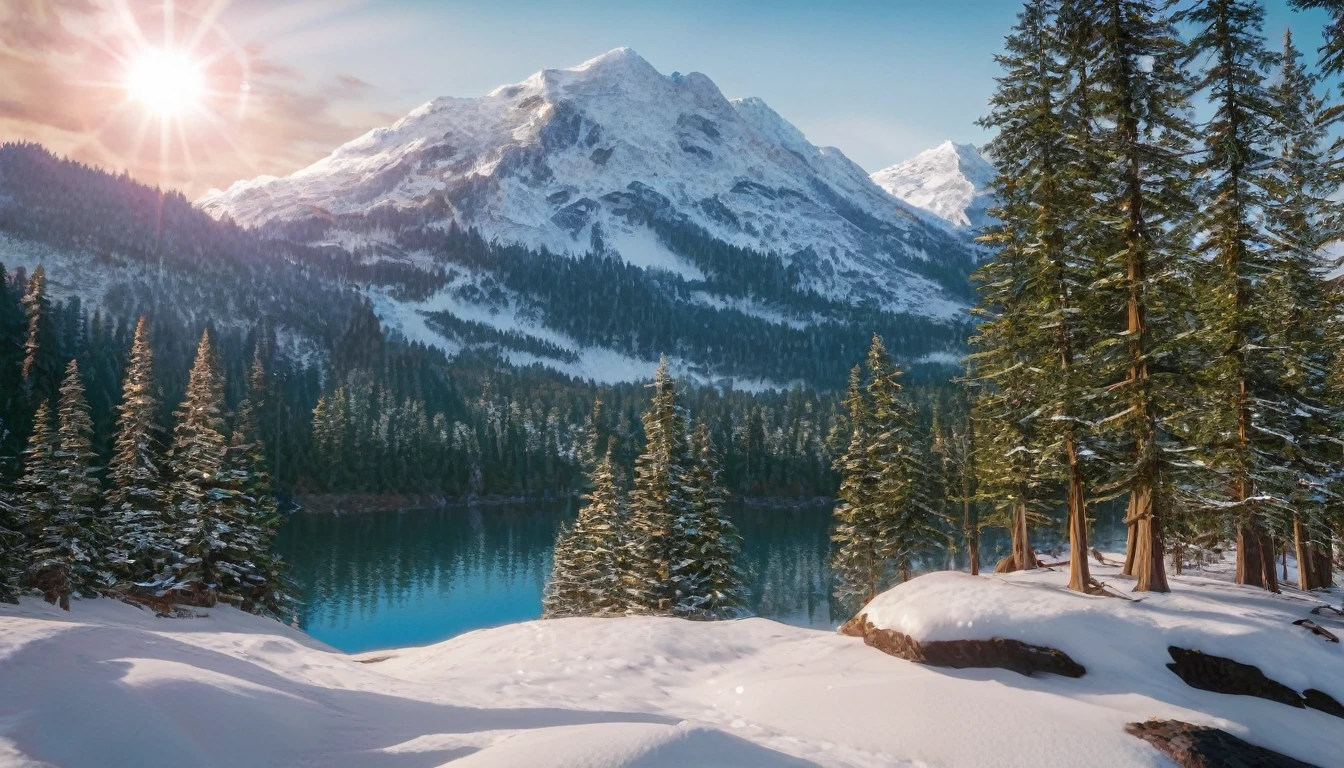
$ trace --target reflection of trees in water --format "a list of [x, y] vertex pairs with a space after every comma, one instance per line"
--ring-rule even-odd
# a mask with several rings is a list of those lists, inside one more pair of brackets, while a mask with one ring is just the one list
[[291, 566], [291, 575], [302, 588], [304, 624], [320, 616], [323, 622], [337, 626], [371, 621], [382, 607], [396, 607], [423, 597], [426, 593], [442, 595], [468, 586], [488, 592], [523, 584], [534, 587], [538, 595], [547, 575], [554, 533], [566, 514], [564, 507], [552, 506], [460, 508], [349, 515], [301, 514], [289, 519], [278, 537], [277, 548]]
[[[412, 604], [429, 597], [468, 592], [527, 604], [521, 614], [539, 616], [541, 591], [549, 572], [552, 546], [559, 524], [573, 515], [564, 505], [528, 505], [370, 513], [353, 515], [302, 514], [292, 517], [281, 530], [277, 546], [303, 591], [303, 622], [345, 627], [374, 622], [380, 610]], [[790, 623], [823, 626], [847, 617], [831, 609], [830, 508], [780, 509], [737, 507], [731, 514], [743, 537], [742, 566], [747, 569], [752, 613]], [[1096, 521], [1090, 540], [1103, 549], [1124, 547], [1123, 503], [1112, 503], [1091, 512]], [[982, 568], [989, 569], [1011, 549], [1007, 533], [987, 528], [982, 534]], [[1058, 550], [1068, 539], [1062, 523], [1033, 531], [1033, 541], [1043, 554]], [[921, 571], [944, 568], [967, 569], [965, 551], [951, 551], [930, 560]]]
[[751, 507], [733, 510], [733, 520], [743, 535], [743, 567], [747, 570], [750, 590], [750, 607], [753, 613], [786, 622], [808, 625], [827, 625], [830, 621], [830, 591], [829, 543], [830, 509], [824, 508], [771, 510]]

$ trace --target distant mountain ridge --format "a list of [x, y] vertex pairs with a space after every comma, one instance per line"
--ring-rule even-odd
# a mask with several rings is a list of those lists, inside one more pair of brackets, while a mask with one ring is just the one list
[[479, 98], [441, 98], [425, 104], [392, 125], [369, 132], [292, 175], [241, 181], [197, 201], [202, 210], [251, 226], [326, 216], [344, 217], [360, 242], [369, 228], [348, 220], [382, 209], [426, 211], [436, 224], [477, 230], [485, 239], [560, 254], [580, 254], [599, 247], [637, 266], [668, 271], [693, 281], [705, 278], [704, 269], [686, 256], [688, 238], [781, 257], [802, 290], [849, 303], [871, 302], [890, 311], [940, 318], [955, 317], [966, 303], [965, 274], [972, 257], [965, 241], [934, 225], [912, 207], [890, 197], [838, 149], [813, 146], [802, 133], [757, 98], [728, 100], [703, 73], [663, 75], [629, 48], [617, 49], [570, 69], [548, 69]]
[[997, 172], [974, 146], [947, 141], [910, 159], [871, 174], [872, 181], [893, 196], [919, 209], [929, 212], [957, 231], [972, 231], [980, 229], [992, 221], [987, 211], [993, 204], [993, 194], [989, 188]]

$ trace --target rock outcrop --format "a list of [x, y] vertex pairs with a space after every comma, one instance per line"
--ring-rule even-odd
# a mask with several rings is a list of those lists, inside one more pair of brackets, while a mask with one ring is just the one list
[[1084, 676], [1086, 669], [1062, 651], [1044, 646], [1033, 645], [1016, 640], [1002, 638], [921, 642], [901, 632], [877, 627], [868, 621], [866, 614], [860, 614], [844, 624], [839, 631], [843, 634], [862, 638], [867, 644], [896, 657], [932, 666], [955, 668], [1002, 668], [1028, 676], [1038, 673], [1049, 673], [1075, 678]]
[[1148, 742], [1182, 768], [1317, 768], [1312, 765], [1250, 743], [1219, 729], [1171, 720], [1151, 720], [1144, 723], [1131, 723], [1126, 728], [1127, 732]]

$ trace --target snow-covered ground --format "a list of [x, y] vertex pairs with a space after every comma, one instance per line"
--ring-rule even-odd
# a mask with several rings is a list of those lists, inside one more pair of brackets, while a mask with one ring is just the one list
[[[887, 656], [858, 639], [756, 619], [713, 624], [651, 618], [540, 620], [470, 633], [433, 646], [346, 656], [275, 622], [219, 607], [194, 620], [164, 619], [110, 600], [77, 601], [68, 615], [37, 600], [0, 608], [0, 764], [79, 766], [668, 766], [1088, 766], [1168, 766], [1167, 758], [1123, 730], [1126, 723], [1158, 717], [1215, 725], [1253, 742], [1322, 766], [1341, 765], [1344, 725], [1337, 717], [1262, 700], [1194, 690], [1166, 669], [1166, 644], [1179, 644], [1257, 664], [1271, 677], [1299, 690], [1310, 685], [1344, 700], [1344, 650], [1290, 623], [1328, 597], [1287, 591], [1280, 598], [1205, 575], [1173, 578], [1174, 592], [1137, 601], [1074, 595], [1062, 589], [1067, 573], [1044, 571], [1008, 576], [927, 575], [881, 596], [867, 611], [875, 621], [925, 639], [1003, 636], [1059, 647], [1088, 668], [1083, 678], [1027, 677], [1003, 670], [953, 670], [927, 667]], [[1113, 568], [1097, 568], [1097, 577], [1128, 592]]]

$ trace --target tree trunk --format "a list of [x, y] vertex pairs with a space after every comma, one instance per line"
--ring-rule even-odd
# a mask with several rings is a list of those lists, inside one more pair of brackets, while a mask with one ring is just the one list
[[[1316, 588], [1314, 573], [1317, 562], [1316, 552], [1309, 541], [1300, 519], [1294, 519], [1293, 527], [1294, 547], [1298, 568], [1298, 585], [1301, 590], [1308, 591]], [[1283, 579], [1287, 580], [1286, 566]]]
[[1079, 464], [1073, 436], [1071, 433], [1066, 445], [1069, 461], [1069, 501], [1068, 520], [1070, 551], [1070, 577], [1068, 589], [1086, 593], [1091, 585], [1090, 571], [1088, 561], [1088, 547], [1087, 524], [1082, 472]]
[[1236, 583], [1251, 586], [1260, 587], [1278, 593], [1278, 580], [1274, 560], [1274, 545], [1272, 539], [1265, 530], [1257, 517], [1252, 517], [1238, 527]]
[[1012, 558], [1014, 570], [1028, 570], [1038, 568], [1038, 562], [1029, 542], [1028, 517], [1025, 501], [1019, 500], [1016, 504], [1014, 511], [1012, 534]]
[[970, 498], [968, 489], [964, 489], [963, 512], [963, 530], [967, 548], [968, 557], [970, 561], [970, 575], [979, 575], [979, 551], [978, 522], [973, 503]]
[[1137, 544], [1137, 519], [1133, 519], [1134, 510], [1133, 495], [1131, 499], [1125, 520], [1127, 527], [1127, 538], [1125, 559], [1121, 574], [1127, 576], [1133, 576]]
[[1133, 529], [1135, 540], [1133, 569], [1137, 580], [1134, 592], [1170, 592], [1165, 570], [1165, 561], [1160, 520], [1153, 510], [1152, 486], [1144, 482], [1131, 493], [1131, 515], [1138, 515]]

